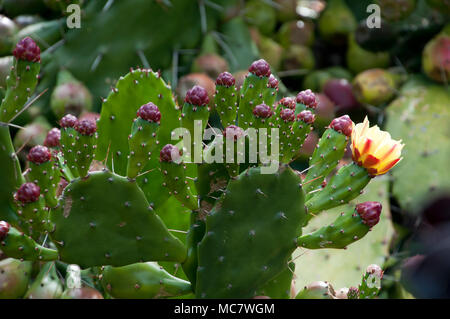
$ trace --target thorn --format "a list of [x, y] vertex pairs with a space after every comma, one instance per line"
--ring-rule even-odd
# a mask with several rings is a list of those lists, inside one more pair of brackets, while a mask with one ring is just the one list
[[13, 122], [14, 120], [15, 119], [27, 109], [37, 100], [44, 94], [48, 91], [48, 88], [47, 88], [43, 91], [33, 99], [30, 101], [17, 113], [9, 120], [9, 123]]

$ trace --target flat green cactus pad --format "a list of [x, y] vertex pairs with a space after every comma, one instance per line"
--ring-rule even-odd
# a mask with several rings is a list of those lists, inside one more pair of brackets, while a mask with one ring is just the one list
[[68, 185], [59, 201], [59, 207], [51, 213], [51, 220], [56, 225], [51, 237], [57, 245], [62, 261], [77, 264], [83, 267], [106, 265], [121, 266], [142, 261], [174, 261], [183, 262], [186, 256], [186, 249], [182, 243], [170, 233], [164, 224], [150, 206], [143, 193], [135, 183], [108, 171], [91, 173], [86, 179], [76, 179]]
[[[337, 289], [344, 287], [356, 286], [360, 283], [362, 275], [368, 265], [373, 264], [383, 265], [385, 258], [388, 254], [388, 244], [394, 232], [394, 230], [391, 220], [388, 197], [388, 176], [381, 176], [372, 180], [365, 189], [363, 194], [348, 204], [354, 207], [355, 204], [367, 201], [379, 201], [383, 207], [379, 223], [361, 240], [350, 245], [345, 250], [335, 249], [326, 249], [310, 250], [298, 248], [293, 256], [296, 262], [295, 281], [296, 290], [299, 291], [309, 284], [315, 281], [325, 281], [329, 282]], [[349, 205], [345, 205], [323, 212], [318, 216], [313, 218], [303, 232], [308, 233], [333, 222], [336, 218]]]
[[444, 191], [450, 191], [450, 172], [448, 163], [450, 156], [450, 130], [449, 126], [450, 120], [450, 95], [447, 87], [415, 79], [403, 86], [402, 96], [390, 104], [386, 111], [388, 119], [386, 129], [395, 138], [401, 138], [405, 146], [402, 152], [404, 159], [391, 171], [394, 179], [392, 192], [397, 199], [403, 210], [413, 215], [418, 214], [427, 203]]
[[301, 180], [289, 167], [283, 166], [277, 174], [261, 174], [260, 168], [252, 168], [242, 173], [237, 179], [230, 182], [223, 197], [214, 207], [206, 220], [206, 231], [203, 239], [198, 245], [199, 265], [197, 273], [196, 296], [202, 298], [248, 298], [254, 296], [258, 290], [285, 269], [292, 253], [296, 246], [296, 236], [299, 228], [305, 220], [304, 199], [303, 191], [299, 186]]

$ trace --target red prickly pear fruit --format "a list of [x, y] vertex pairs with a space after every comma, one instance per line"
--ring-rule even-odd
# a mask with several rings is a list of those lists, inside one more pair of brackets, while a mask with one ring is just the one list
[[40, 50], [39, 46], [35, 43], [33, 39], [29, 37], [25, 37], [25, 38], [19, 41], [13, 51], [13, 54], [17, 60], [24, 60], [32, 62], [39, 62], [40, 60]]
[[319, 138], [315, 132], [313, 131], [311, 131], [306, 138], [300, 150], [300, 154], [306, 156], [311, 156], [313, 153], [317, 145]]
[[288, 122], [293, 122], [295, 119], [295, 111], [289, 108], [285, 108], [280, 111], [280, 116], [283, 121]]
[[255, 75], [261, 77], [269, 77], [271, 74], [270, 66], [269, 65], [264, 59], [259, 59], [261, 60], [254, 61], [249, 68], [249, 72], [250, 72]]
[[204, 106], [209, 104], [209, 98], [208, 93], [205, 88], [202, 87], [196, 84], [193, 88], [188, 91], [187, 92], [185, 98], [185, 102], [196, 106]]
[[163, 162], [175, 162], [179, 159], [182, 154], [182, 152], [175, 146], [171, 144], [167, 144], [161, 149], [160, 154], [160, 161]]
[[259, 118], [267, 118], [271, 116], [272, 116], [272, 109], [267, 105], [263, 103], [254, 107], [253, 112], [254, 115]]
[[5, 221], [0, 221], [0, 241], [2, 241], [7, 235], [9, 231], [10, 227], [9, 223], [8, 223]]
[[49, 147], [59, 147], [60, 145], [61, 133], [59, 129], [57, 128], [52, 128], [47, 134], [47, 135], [44, 141], [44, 146]]
[[309, 124], [310, 124], [314, 123], [315, 119], [315, 115], [310, 111], [308, 110], [304, 110], [297, 115], [297, 119], [301, 120], [306, 123]]
[[343, 134], [349, 137], [350, 137], [353, 129], [353, 123], [351, 119], [348, 115], [343, 115], [343, 116], [333, 119], [331, 123], [330, 124], [330, 128], [334, 129], [334, 130]]
[[244, 136], [245, 133], [243, 129], [235, 125], [230, 125], [224, 129], [223, 134], [223, 135], [226, 139], [228, 135], [228, 137], [233, 137], [235, 141], [243, 136]]
[[335, 103], [338, 111], [352, 110], [358, 107], [359, 104], [355, 97], [353, 93], [353, 88], [351, 84], [348, 80], [344, 79], [331, 79], [326, 82], [324, 86], [323, 91], [328, 98]]
[[191, 73], [180, 78], [178, 82], [176, 90], [177, 98], [181, 104], [183, 101], [183, 97], [185, 97], [188, 91], [195, 86], [199, 86], [205, 88], [208, 93], [209, 100], [211, 101], [215, 92], [215, 86], [214, 82], [210, 77], [205, 74], [201, 73]]
[[296, 96], [297, 103], [301, 103], [310, 108], [314, 108], [313, 109], [317, 107], [318, 101], [315, 94], [309, 89], [308, 89], [298, 93], [297, 98]]
[[211, 53], [201, 55], [194, 60], [192, 68], [192, 72], [197, 73], [204, 73], [210, 77], [214, 79], [221, 73], [229, 69], [227, 61], [219, 55]]
[[381, 203], [372, 201], [368, 201], [368, 202], [361, 203], [356, 205], [356, 210], [357, 212], [360, 216], [363, 221], [364, 224], [371, 228], [376, 225], [379, 221], [381, 213], [382, 207]]
[[161, 118], [161, 114], [158, 107], [154, 104], [154, 103], [150, 102], [149, 103], [142, 105], [137, 112], [137, 116], [147, 121], [157, 123], [159, 122]]
[[60, 126], [64, 128], [72, 127], [76, 127], [75, 126], [78, 121], [78, 120], [75, 116], [71, 114], [68, 114], [61, 118], [60, 122]]
[[316, 120], [317, 127], [323, 127], [328, 125], [332, 120], [335, 116], [335, 106], [333, 102], [324, 94], [323, 93], [319, 93], [315, 95], [318, 101], [318, 102], [317, 106], [315, 110]]
[[75, 127], [76, 131], [82, 135], [87, 136], [91, 136], [96, 132], [97, 128], [96, 122], [91, 120], [82, 120], [76, 122]]
[[30, 150], [27, 156], [28, 161], [29, 161], [35, 164], [40, 164], [45, 163], [51, 160], [51, 151], [45, 146], [39, 145], [37, 145], [30, 149]]
[[21, 185], [15, 195], [15, 199], [25, 204], [26, 203], [30, 203], [35, 202], [39, 199], [40, 195], [40, 187], [35, 184], [31, 182], [29, 182]]
[[231, 73], [227, 72], [224, 72], [219, 74], [216, 80], [216, 85], [220, 85], [228, 87], [230, 87], [233, 85], [235, 85], [235, 79]]
[[296, 106], [296, 99], [291, 97], [284, 97], [286, 98], [282, 98], [278, 103], [280, 105], [285, 108], [289, 108], [290, 109], [295, 110]]
[[269, 77], [268, 82], [268, 84], [267, 84], [269, 88], [274, 88], [274, 89], [278, 88], [279, 82], [275, 77], [275, 75], [274, 77], [272, 73]]
[[429, 42], [425, 47], [423, 52], [422, 65], [424, 71], [428, 77], [434, 80], [439, 82], [444, 83], [450, 78], [450, 36], [445, 34], [440, 34]]

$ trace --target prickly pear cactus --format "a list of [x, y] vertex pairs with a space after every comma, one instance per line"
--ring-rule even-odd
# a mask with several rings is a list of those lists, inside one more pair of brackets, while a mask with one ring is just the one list
[[[204, 88], [195, 86], [187, 92], [182, 106], [177, 105], [170, 86], [162, 79], [160, 73], [147, 69], [137, 69], [120, 78], [104, 102], [99, 120], [79, 119], [73, 115], [62, 116], [60, 123], [61, 129], [48, 135], [45, 146], [34, 146], [27, 155], [29, 170], [23, 175], [12, 147], [8, 126], [21, 111], [32, 90], [29, 77], [23, 76], [8, 84], [7, 91], [21, 94], [18, 105], [11, 102], [7, 95], [0, 108], [3, 113], [1, 137], [5, 147], [0, 150], [1, 158], [8, 169], [4, 206], [11, 208], [0, 223], [0, 247], [6, 256], [30, 262], [47, 261], [37, 278], [48, 283], [48, 289], [41, 289], [34, 282], [29, 295], [61, 294], [61, 298], [101, 298], [100, 290], [106, 298], [162, 298], [188, 295], [200, 298], [248, 298], [259, 296], [286, 298], [292, 296], [293, 254], [296, 249], [343, 249], [364, 238], [379, 223], [382, 206], [378, 201], [352, 202], [375, 176], [384, 174], [400, 160], [402, 144], [366, 121], [355, 125], [347, 115], [334, 119], [326, 129], [311, 159], [309, 168], [303, 172], [294, 171], [289, 164], [298, 157], [299, 150], [312, 130], [318, 100], [309, 89], [277, 102], [278, 82], [266, 61], [261, 59], [252, 63], [241, 89], [235, 89], [235, 79], [228, 73], [219, 74], [214, 100], [220, 110], [218, 114], [225, 129], [207, 128], [211, 112], [209, 96]], [[15, 58], [17, 64], [25, 57], [39, 62], [39, 50], [33, 40], [27, 39], [17, 44]], [[43, 274], [52, 269], [52, 261], [66, 269], [67, 284], [63, 294], [53, 273]], [[345, 212], [330, 223], [321, 219], [320, 212], [334, 207]], [[350, 141], [353, 155], [352, 162], [337, 168]], [[320, 229], [305, 233], [303, 229], [314, 218], [322, 224]], [[81, 277], [83, 273], [98, 290], [82, 286]], [[23, 72], [37, 71], [39, 66], [20, 68]], [[62, 191], [55, 188], [62, 183]]]
[[[448, 126], [450, 119], [450, 111], [448, 107], [450, 100], [448, 88], [432, 83], [421, 78], [416, 78], [405, 84], [398, 99], [394, 100], [387, 109], [387, 118], [386, 129], [401, 137], [405, 143], [405, 158], [393, 172], [393, 186], [392, 191], [402, 208], [410, 214], [415, 215], [420, 212], [424, 205], [442, 192], [450, 189], [450, 173], [443, 163], [447, 163], [450, 156], [450, 149], [449, 145], [450, 133]], [[421, 174], [425, 169], [428, 174]]]

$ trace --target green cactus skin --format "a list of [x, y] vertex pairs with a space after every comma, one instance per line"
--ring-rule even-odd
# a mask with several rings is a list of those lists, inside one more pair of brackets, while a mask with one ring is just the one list
[[60, 280], [57, 274], [55, 264], [52, 262], [46, 262], [42, 267], [39, 273], [30, 287], [26, 293], [24, 298], [29, 299], [57, 299], [61, 296], [63, 292], [63, 288]]
[[313, 197], [306, 201], [306, 206], [308, 209], [308, 218], [310, 219], [315, 214], [323, 210], [326, 210], [346, 203], [360, 195], [361, 192], [371, 179], [366, 169], [354, 163], [352, 163], [340, 168], [337, 173], [333, 176], [322, 190], [314, 194]]
[[254, 107], [264, 102], [263, 93], [267, 89], [268, 77], [264, 76], [260, 77], [249, 72], [245, 79], [240, 91], [240, 99], [238, 111], [238, 123], [241, 128], [245, 130], [250, 126], [250, 123], [254, 121], [254, 116], [252, 112]]
[[29, 162], [29, 170], [27, 174], [28, 180], [38, 185], [40, 188], [44, 196], [46, 205], [48, 207], [55, 207], [57, 204], [56, 192], [57, 188], [60, 178], [60, 174], [55, 166], [55, 162], [51, 160], [45, 163], [37, 164]]
[[76, 131], [75, 140], [75, 144], [73, 149], [75, 158], [75, 166], [77, 170], [80, 177], [85, 177], [88, 173], [91, 163], [94, 157], [94, 153], [97, 146], [96, 141], [97, 143], [97, 138], [95, 134], [91, 136], [87, 135], [83, 135]]
[[235, 84], [229, 87], [222, 85], [216, 85], [216, 92], [214, 98], [214, 104], [217, 111], [220, 117], [221, 122], [223, 127], [226, 128], [227, 126], [235, 124], [236, 118], [238, 93], [236, 89]]
[[[50, 217], [56, 227], [51, 235], [58, 248], [62, 261], [78, 264], [82, 267], [88, 267], [106, 265], [121, 266], [142, 261], [175, 261], [182, 262], [186, 257], [186, 249], [180, 241], [170, 234], [160, 219], [151, 208], [143, 193], [135, 183], [108, 171], [91, 173], [86, 179], [76, 179], [66, 187], [60, 199], [58, 209], [51, 211]], [[78, 230], [73, 232], [74, 227]]]
[[152, 122], [139, 118], [138, 118], [132, 123], [131, 133], [129, 137], [129, 156], [127, 170], [127, 176], [130, 178], [135, 178], [142, 170], [149, 160], [151, 155], [157, 144], [157, 135], [159, 128], [159, 123]]
[[64, 161], [66, 165], [69, 169], [71, 173], [74, 177], [79, 177], [78, 170], [76, 164], [76, 154], [75, 145], [76, 139], [75, 137], [77, 134], [76, 130], [72, 127], [61, 127], [60, 131], [61, 133], [61, 147], [64, 157]]
[[[171, 134], [172, 130], [180, 126], [180, 111], [177, 107], [170, 88], [160, 76], [160, 74], [147, 69], [133, 70], [125, 76], [120, 78], [116, 86], [111, 92], [103, 104], [100, 118], [97, 124], [98, 130], [98, 147], [96, 153], [96, 159], [102, 161], [106, 158], [109, 149], [107, 165], [111, 170], [113, 160], [114, 172], [121, 175], [125, 175], [127, 167], [129, 151], [128, 138], [130, 131], [130, 125], [136, 116], [137, 110], [144, 104], [151, 102], [158, 106], [161, 116], [162, 121], [158, 134], [158, 139], [161, 147], [171, 142]], [[159, 153], [160, 147], [154, 151]]]
[[181, 163], [167, 162], [161, 162], [161, 171], [164, 178], [164, 182], [163, 186], [167, 187], [169, 189], [169, 193], [179, 200], [183, 204], [187, 207], [193, 210], [198, 209], [197, 196], [194, 195], [189, 186], [187, 182], [186, 175], [186, 168], [185, 164]]
[[[283, 271], [291, 254], [295, 248], [296, 238], [299, 227], [304, 222], [306, 217], [303, 201], [303, 190], [299, 187], [300, 179], [290, 168], [283, 166], [277, 174], [261, 174], [259, 168], [252, 168], [240, 174], [237, 179], [230, 181], [223, 197], [215, 206], [206, 219], [206, 234], [198, 246], [199, 266], [197, 273], [196, 296], [200, 298], [246, 298], [253, 297], [257, 290]], [[249, 204], [252, 208], [248, 209]]]
[[140, 299], [161, 298], [179, 296], [188, 294], [192, 292], [190, 283], [186, 281], [171, 275], [155, 262], [147, 262], [145, 263], [137, 263], [121, 267], [117, 267], [105, 266], [101, 273], [101, 283], [104, 289], [114, 298], [133, 299]]
[[327, 226], [321, 228], [312, 233], [304, 235], [298, 238], [297, 242], [299, 247], [310, 249], [335, 248], [342, 249], [362, 238], [369, 232], [370, 228], [365, 224], [364, 224], [362, 219], [353, 207], [341, 213], [333, 223]]
[[[426, 205], [441, 193], [450, 190], [450, 169], [442, 163], [447, 163], [450, 156], [450, 132], [448, 128], [450, 121], [450, 98], [448, 90], [445, 86], [435, 84], [421, 77], [414, 77], [403, 86], [398, 98], [389, 105], [386, 110], [387, 116], [386, 129], [395, 137], [401, 137], [405, 146], [403, 150], [404, 158], [392, 171], [393, 182], [392, 193], [399, 203], [404, 212], [412, 216], [418, 216]], [[424, 171], [428, 174], [420, 173]]]
[[0, 248], [8, 257], [25, 260], [32, 261], [50, 261], [58, 259], [58, 252], [52, 249], [46, 248], [38, 244], [30, 237], [11, 226], [7, 235], [0, 243]]
[[290, 160], [290, 161], [298, 156], [298, 151], [302, 146], [308, 135], [312, 130], [313, 129], [312, 124], [308, 124], [299, 119], [298, 118], [294, 124], [293, 123], [291, 137], [289, 142], [292, 146], [290, 150], [291, 151], [289, 155], [285, 154], [283, 155], [288, 156], [282, 161], [286, 161]]
[[8, 126], [0, 124], [0, 176], [2, 176], [2, 181], [0, 184], [0, 219], [5, 220], [13, 226], [17, 226], [19, 218], [13, 208], [13, 195], [16, 190], [21, 184], [25, 183], [25, 180], [22, 174], [20, 164], [12, 143]]
[[35, 240], [39, 234], [35, 232], [47, 232], [51, 229], [51, 224], [48, 219], [49, 211], [48, 213], [48, 208], [45, 207], [45, 199], [41, 196], [38, 201], [30, 203], [23, 203], [17, 202], [17, 213], [19, 217], [27, 226], [22, 229], [29, 235], [33, 235], [32, 236]]
[[14, 58], [13, 66], [7, 80], [7, 88], [4, 99], [0, 107], [0, 122], [10, 122], [31, 96], [37, 84], [39, 71], [40, 71], [40, 62], [32, 62], [24, 60], [18, 60]]
[[308, 171], [304, 181], [304, 188], [307, 200], [311, 199], [314, 195], [308, 193], [316, 189], [337, 165], [344, 154], [349, 138], [343, 134], [329, 127], [323, 134], [317, 145], [309, 162], [310, 169]]
[[257, 291], [256, 295], [259, 296], [263, 295], [268, 297], [272, 299], [290, 299], [291, 295], [291, 289], [292, 281], [295, 269], [295, 263], [290, 262], [281, 273], [271, 280], [265, 285]]
[[[191, 139], [191, 159], [194, 160], [194, 153], [196, 152], [196, 148], [201, 151], [203, 147], [202, 145], [196, 145], [194, 139], [195, 141], [195, 133], [200, 134], [200, 140], [203, 136], [202, 135], [207, 125], [209, 116], [209, 108], [206, 106], [198, 106], [187, 103], [184, 103], [182, 110], [181, 117], [181, 127], [187, 128], [190, 133]], [[200, 125], [196, 126], [196, 121], [201, 121]]]
[[202, 216], [197, 212], [191, 212], [191, 224], [187, 234], [186, 240], [186, 244], [188, 249], [187, 253], [187, 257], [185, 261], [182, 265], [184, 271], [190, 282], [192, 286], [192, 290], [195, 291], [197, 277], [198, 257], [198, 244], [202, 239], [204, 235], [206, 227], [205, 221], [199, 217]]
[[0, 261], [0, 299], [9, 299], [22, 298], [26, 292], [30, 280], [32, 268], [32, 263], [28, 261], [22, 261], [12, 258], [8, 258]]

